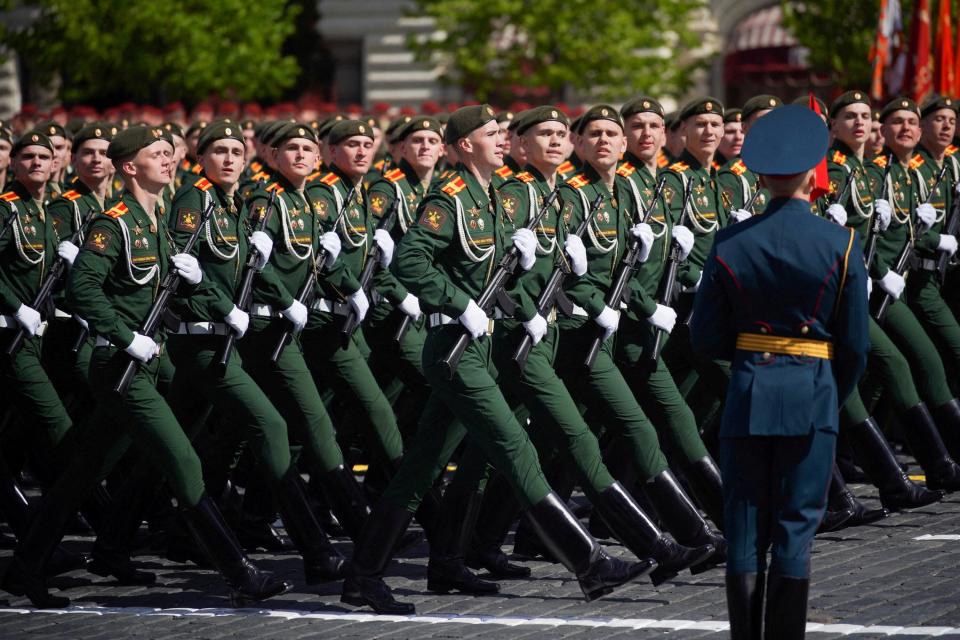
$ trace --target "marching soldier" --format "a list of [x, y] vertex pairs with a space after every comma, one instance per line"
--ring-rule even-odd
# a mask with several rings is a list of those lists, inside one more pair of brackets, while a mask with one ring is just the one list
[[8, 124], [4, 122], [0, 122], [0, 190], [5, 191], [7, 190], [6, 186], [8, 182], [8, 173], [10, 173], [11, 156], [11, 152], [13, 145], [13, 134]]
[[[722, 190], [721, 196], [725, 208], [730, 211], [734, 223], [746, 218], [743, 210], [759, 187], [756, 175], [749, 170], [738, 157], [728, 157], [728, 162], [720, 169], [717, 178]], [[775, 96], [763, 94], [749, 99], [741, 110], [743, 136], [747, 134], [752, 124], [772, 110], [783, 105], [782, 101]], [[751, 210], [746, 213], [751, 215], [764, 209], [767, 202], [766, 194], [762, 192], [754, 201]]]
[[744, 138], [744, 134], [742, 122], [742, 111], [739, 109], [726, 109], [724, 116], [724, 129], [722, 138], [714, 161], [715, 168], [719, 170], [722, 166], [739, 157]]

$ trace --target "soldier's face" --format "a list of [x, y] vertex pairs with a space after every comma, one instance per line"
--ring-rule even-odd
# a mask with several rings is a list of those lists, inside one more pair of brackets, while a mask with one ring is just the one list
[[535, 166], [548, 176], [554, 172], [559, 165], [563, 163], [566, 158], [568, 128], [565, 124], [554, 121], [549, 121], [534, 125], [525, 131], [523, 135], [519, 137], [519, 144], [524, 150], [528, 163]]
[[0, 140], [0, 170], [7, 170], [10, 164], [10, 154], [12, 147], [11, 143], [5, 140]]
[[739, 155], [744, 139], [744, 133], [743, 126], [741, 122], [724, 123], [723, 134], [718, 150], [727, 158], [731, 158]]
[[60, 136], [50, 136], [50, 141], [54, 148], [54, 165], [51, 171], [55, 173], [65, 166], [67, 161], [67, 143], [66, 139]]
[[422, 171], [431, 169], [436, 166], [443, 149], [443, 145], [439, 134], [432, 131], [418, 131], [407, 136], [402, 143], [402, 157], [414, 168]]
[[203, 166], [206, 176], [213, 182], [219, 185], [228, 191], [236, 184], [245, 165], [245, 156], [246, 148], [244, 143], [233, 139], [222, 139], [211, 143], [199, 158], [199, 162]]
[[283, 142], [275, 151], [274, 157], [278, 170], [295, 184], [313, 172], [319, 153], [316, 143], [306, 138], [293, 138]]
[[643, 112], [630, 115], [625, 122], [628, 150], [643, 161], [648, 161], [656, 157], [666, 140], [665, 130], [663, 118], [659, 114], [648, 112]]
[[245, 147], [246, 149], [245, 156], [248, 162], [252, 159], [257, 152], [257, 148], [255, 142], [255, 137], [253, 129], [245, 129], [243, 132]]
[[916, 113], [906, 110], [898, 110], [889, 115], [881, 125], [881, 129], [886, 145], [899, 155], [912, 150], [916, 147], [920, 139], [920, 131], [919, 118]]
[[832, 119], [831, 131], [834, 137], [853, 149], [856, 150], [864, 146], [869, 138], [872, 127], [872, 110], [868, 105], [857, 103], [845, 107]]
[[956, 131], [957, 114], [953, 109], [944, 108], [927, 115], [921, 122], [922, 132], [922, 140], [927, 147], [942, 149], [951, 144]]
[[111, 163], [106, 155], [109, 141], [99, 139], [91, 139], [82, 144], [73, 155], [73, 165], [80, 179], [86, 182], [97, 182], [109, 176], [108, 167]]
[[35, 145], [23, 147], [13, 158], [13, 168], [16, 179], [27, 186], [40, 186], [47, 182], [53, 170], [54, 155], [48, 148]]
[[509, 155], [512, 147], [513, 140], [508, 129], [511, 120], [504, 120], [499, 126], [501, 133], [504, 137], [504, 141], [503, 152], [505, 155]]
[[175, 167], [179, 165], [182, 160], [186, 157], [187, 147], [185, 140], [181, 137], [176, 135], [172, 136], [174, 143], [174, 153], [173, 158]]
[[505, 138], [496, 120], [492, 120], [473, 132], [459, 142], [460, 146], [457, 152], [463, 159], [471, 162], [484, 171], [492, 171], [503, 166], [503, 162]]
[[515, 129], [507, 132], [507, 145], [504, 151], [516, 160], [520, 167], [522, 167], [528, 162], [526, 151], [520, 142], [520, 138]]
[[173, 173], [173, 146], [167, 141], [161, 139], [140, 150], [136, 155], [133, 160], [126, 164], [132, 164], [134, 170], [132, 174], [136, 176], [138, 183], [149, 191], [158, 190], [168, 184]]
[[723, 131], [723, 118], [718, 114], [699, 114], [688, 118], [681, 127], [685, 132], [687, 149], [696, 156], [713, 155], [719, 146]]
[[364, 135], [355, 135], [341, 141], [337, 144], [331, 146], [332, 156], [332, 162], [354, 180], [361, 178], [369, 171], [374, 150], [374, 143], [372, 139]]
[[882, 150], [884, 142], [881, 129], [881, 123], [874, 119], [871, 123], [871, 132], [868, 141], [868, 148], [875, 154], [879, 154]]
[[609, 120], [593, 120], [586, 125], [581, 134], [578, 152], [581, 158], [595, 167], [604, 170], [616, 165], [620, 158], [627, 148], [626, 136], [618, 124]]

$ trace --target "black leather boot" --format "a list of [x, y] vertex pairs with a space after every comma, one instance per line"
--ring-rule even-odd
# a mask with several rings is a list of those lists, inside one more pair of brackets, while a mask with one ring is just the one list
[[615, 483], [596, 496], [595, 507], [615, 537], [639, 558], [649, 556], [656, 560], [658, 566], [649, 574], [655, 587], [674, 577], [681, 571], [703, 562], [713, 554], [715, 550], [711, 543], [692, 548], [682, 546], [660, 531], [619, 482]]
[[858, 526], [875, 522], [888, 516], [890, 512], [885, 508], [870, 510], [856, 498], [847, 486], [836, 464], [834, 464], [831, 480], [828, 491], [828, 504], [830, 509], [834, 511], [843, 510], [849, 510], [853, 515], [843, 523], [843, 527]]
[[866, 421], [846, 428], [846, 435], [857, 462], [874, 485], [878, 487], [882, 506], [892, 511], [922, 507], [942, 500], [944, 492], [929, 490], [910, 480], [899, 464], [893, 451], [873, 418], [868, 418]]
[[683, 468], [683, 473], [690, 491], [695, 501], [720, 531], [724, 530], [723, 515], [723, 499], [721, 473], [714, 460], [708, 455]]
[[902, 417], [904, 423], [903, 434], [916, 459], [926, 473], [926, 486], [932, 490], [942, 489], [949, 492], [960, 490], [960, 468], [949, 455], [932, 416], [923, 402], [906, 411]]
[[508, 556], [500, 549], [512, 525], [519, 517], [521, 509], [506, 478], [496, 471], [492, 476], [488, 481], [482, 500], [475, 530], [466, 553], [466, 565], [474, 569], [484, 569], [496, 578], [527, 578], [530, 574], [530, 567], [510, 562]]
[[268, 486], [268, 482], [257, 472], [251, 472], [245, 490], [238, 521], [231, 523], [238, 539], [247, 551], [253, 553], [261, 550], [269, 552], [289, 552], [293, 550], [292, 542], [281, 535], [273, 525], [278, 515], [274, 497]]
[[245, 554], [234, 534], [227, 526], [214, 501], [208, 496], [204, 494], [197, 505], [183, 510], [184, 521], [198, 544], [230, 587], [232, 591], [231, 599], [234, 606], [242, 606], [248, 602], [257, 602], [280, 594], [292, 588], [291, 584], [276, 577], [271, 573], [258, 569]]
[[831, 511], [828, 507], [825, 511], [817, 530], [817, 534], [832, 532], [843, 528], [848, 520], [850, 520], [855, 514], [849, 509], [842, 509]]
[[609, 556], [586, 530], [555, 493], [550, 492], [546, 497], [526, 511], [525, 516], [551, 552], [565, 567], [576, 575], [585, 598], [589, 602], [610, 593], [617, 587], [632, 581], [649, 571], [656, 565], [651, 558], [643, 558], [636, 562], [626, 562]]
[[764, 630], [764, 637], [779, 640], [802, 640], [805, 634], [809, 580], [784, 576], [771, 572], [768, 578]]
[[731, 640], [762, 640], [763, 615], [765, 574], [761, 572], [726, 576], [725, 580]]
[[955, 398], [933, 410], [933, 417], [948, 451], [951, 457], [955, 460], [960, 456], [960, 401]]
[[412, 514], [408, 510], [390, 505], [381, 499], [372, 510], [365, 523], [358, 540], [355, 544], [353, 556], [348, 565], [346, 578], [343, 583], [341, 595], [341, 602], [357, 606], [370, 606], [376, 613], [393, 614], [415, 614], [414, 604], [397, 602], [382, 577], [398, 541], [406, 530], [412, 518]]
[[451, 485], [444, 496], [441, 515], [435, 539], [431, 540], [427, 576], [427, 589], [434, 592], [447, 593], [454, 590], [473, 595], [491, 595], [500, 591], [497, 583], [480, 579], [467, 568], [464, 562], [464, 550], [477, 518], [480, 502], [481, 494], [470, 490], [466, 495]]
[[700, 547], [708, 544], [713, 546], [714, 552], [703, 561], [690, 567], [692, 574], [702, 573], [725, 562], [727, 545], [722, 535], [711, 528], [698, 511], [684, 491], [675, 477], [668, 468], [642, 485], [665, 527], [679, 543], [688, 547]]
[[343, 578], [345, 574], [345, 560], [332, 545], [318, 523], [306, 497], [305, 487], [295, 466], [291, 465], [288, 471], [279, 481], [276, 486], [275, 498], [286, 530], [304, 561], [305, 581], [309, 586]]
[[114, 492], [112, 502], [99, 528], [87, 568], [90, 573], [105, 577], [114, 576], [121, 585], [150, 585], [156, 581], [155, 573], [138, 570], [130, 558], [134, 539], [144, 519], [144, 515], [157, 492], [159, 485], [155, 478], [150, 476], [140, 476], [131, 482], [125, 483]]
[[0, 584], [0, 589], [17, 596], [26, 596], [36, 608], [42, 609], [59, 608], [64, 608], [70, 605], [69, 598], [51, 595], [47, 590], [44, 575], [29, 567], [15, 555], [7, 566]]

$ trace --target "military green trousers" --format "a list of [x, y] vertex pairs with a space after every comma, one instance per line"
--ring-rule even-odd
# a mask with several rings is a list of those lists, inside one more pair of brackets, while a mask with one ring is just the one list
[[944, 363], [955, 372], [960, 372], [960, 325], [953, 311], [942, 297], [935, 271], [918, 270], [910, 273], [904, 295], [907, 303], [939, 348]]
[[50, 321], [42, 342], [41, 360], [44, 367], [49, 373], [50, 379], [62, 401], [75, 422], [79, 423], [93, 411], [92, 395], [88, 383], [89, 366], [94, 342], [88, 338], [82, 342], [77, 352], [72, 350], [82, 329], [81, 325], [71, 318], [56, 318]]

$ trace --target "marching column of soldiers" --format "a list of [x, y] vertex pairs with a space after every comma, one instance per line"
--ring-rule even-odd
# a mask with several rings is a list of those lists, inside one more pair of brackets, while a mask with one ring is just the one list
[[[772, 95], [755, 96], [735, 110], [705, 96], [669, 115], [651, 96], [591, 108], [574, 120], [550, 104], [499, 116], [488, 104], [463, 107], [448, 116], [403, 116], [382, 129], [378, 119], [332, 116], [319, 122], [196, 119], [190, 126], [92, 122], [72, 130], [51, 121], [15, 135], [0, 128], [0, 371], [3, 402], [0, 513], [15, 537], [0, 587], [43, 608], [67, 607], [69, 598], [49, 592], [48, 578], [79, 568], [127, 585], [152, 585], [157, 576], [136, 566], [139, 551], [220, 572], [236, 605], [280, 595], [294, 585], [258, 567], [248, 552], [295, 553], [303, 559], [303, 583], [343, 581], [341, 601], [383, 613], [414, 613], [414, 605], [396, 600], [384, 580], [392, 559], [422, 542], [408, 527], [416, 517], [429, 545], [426, 589], [489, 596], [500, 591], [496, 580], [531, 579], [527, 559], [560, 563], [575, 576], [588, 602], [647, 576], [655, 584], [724, 567], [734, 637], [801, 637], [805, 620], [812, 536], [931, 504], [960, 489], [960, 323], [960, 271], [953, 267], [960, 217], [957, 106], [950, 98], [894, 99], [875, 113], [865, 92], [852, 90], [828, 104], [804, 96], [793, 106]], [[757, 297], [755, 284], [789, 263], [793, 269], [774, 296]], [[94, 534], [88, 558], [60, 545], [65, 533]], [[846, 483], [874, 484], [882, 507], [868, 510]], [[829, 186], [811, 194], [802, 178], [823, 160]], [[810, 438], [803, 447], [770, 453], [764, 437]], [[789, 249], [771, 229], [774, 219], [796, 225]], [[912, 480], [897, 453], [912, 455], [926, 480]], [[792, 489], [781, 496], [756, 489], [774, 476]], [[599, 541], [617, 541], [629, 552], [615, 559]], [[21, 486], [28, 478], [43, 495], [28, 501]], [[353, 542], [349, 558], [330, 542], [341, 536]], [[354, 462], [365, 463], [362, 484], [352, 470]], [[590, 504], [570, 502], [578, 486]], [[516, 524], [512, 557], [503, 548]]]

